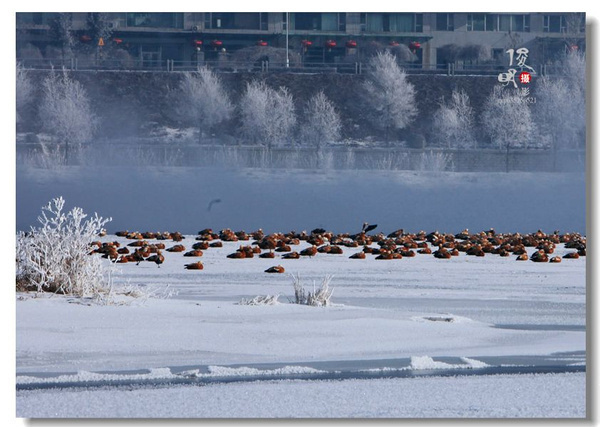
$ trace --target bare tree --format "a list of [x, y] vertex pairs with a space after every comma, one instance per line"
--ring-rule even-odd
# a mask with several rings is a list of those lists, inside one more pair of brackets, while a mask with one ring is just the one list
[[339, 141], [342, 126], [340, 117], [333, 104], [325, 95], [321, 90], [309, 100], [304, 110], [304, 121], [302, 131], [302, 137], [304, 141], [315, 145], [320, 149], [323, 143]]
[[475, 144], [474, 131], [474, 114], [468, 94], [463, 90], [460, 91], [454, 90], [449, 101], [441, 99], [439, 109], [434, 113], [433, 120], [433, 130], [434, 136], [440, 143], [448, 148], [474, 148]]
[[249, 140], [266, 142], [269, 146], [274, 143], [280, 143], [289, 139], [296, 122], [296, 115], [293, 97], [285, 87], [280, 87], [277, 91], [269, 87], [263, 82], [254, 81], [247, 83], [246, 90], [240, 101], [240, 109], [242, 120], [242, 132]]
[[519, 91], [503, 86], [495, 86], [485, 102], [484, 109], [482, 115], [482, 123], [485, 132], [490, 138], [492, 144], [498, 148], [506, 151], [506, 170], [508, 173], [508, 157], [510, 148], [527, 147], [532, 140], [535, 129], [535, 125], [529, 105]]
[[227, 120], [231, 117], [234, 108], [226, 91], [219, 77], [206, 67], [202, 67], [196, 72], [184, 74], [180, 84], [180, 103], [179, 108], [182, 116], [189, 122], [198, 126], [199, 130], [199, 135], [201, 139], [205, 133], [214, 131], [215, 127]]
[[16, 70], [16, 117], [17, 123], [20, 123], [23, 110], [30, 104], [33, 99], [34, 89], [33, 84], [26, 71], [20, 63], [17, 63]]
[[399, 67], [395, 56], [386, 51], [377, 54], [371, 61], [371, 71], [369, 77], [364, 86], [368, 102], [373, 110], [373, 121], [379, 127], [385, 130], [385, 139], [389, 141], [389, 130], [394, 129], [402, 129], [408, 126], [414, 119], [417, 114], [415, 99], [415, 90], [413, 85], [407, 81], [406, 74], [403, 69]]
[[42, 98], [39, 108], [40, 118], [44, 128], [60, 142], [65, 143], [66, 149], [66, 160], [69, 161], [69, 146], [77, 147], [81, 144], [91, 140], [97, 125], [97, 119], [91, 108], [90, 101], [86, 91], [80, 83], [70, 78], [65, 70], [60, 73], [53, 71], [42, 83]]

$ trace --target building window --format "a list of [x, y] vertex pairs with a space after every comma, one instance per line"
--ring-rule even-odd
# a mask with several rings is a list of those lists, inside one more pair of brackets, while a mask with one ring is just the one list
[[288, 14], [289, 13], [286, 12], [282, 13], [282, 23], [283, 23], [282, 28], [285, 32], [287, 29], [287, 24], [288, 26], [287, 19]]
[[405, 13], [367, 13], [365, 18], [366, 20], [366, 30], [369, 32], [423, 32], [423, 14]]
[[244, 29], [261, 30], [261, 13], [210, 13], [210, 26], [205, 28], [220, 29]]
[[439, 31], [454, 31], [454, 13], [436, 13], [436, 29]]
[[346, 13], [339, 13], [338, 16], [338, 30], [344, 32], [346, 31]]
[[[510, 20], [509, 16], [504, 15], [488, 14], [486, 16], [485, 31], [498, 31], [499, 29], [502, 31], [508, 31], [510, 24]], [[506, 30], [502, 30], [503, 26], [507, 28]]]
[[260, 30], [267, 31], [268, 29], [268, 14], [266, 13], [261, 13], [259, 14], [260, 22]]
[[566, 32], [566, 23], [563, 15], [544, 15], [544, 21], [543, 32]]
[[367, 29], [367, 20], [366, 13], [360, 13], [360, 30], [361, 32], [365, 32]]
[[16, 14], [16, 19], [18, 24], [37, 25], [48, 25], [60, 14], [56, 13], [28, 13], [20, 12]]
[[467, 31], [484, 31], [485, 29], [485, 14], [468, 14], [467, 17]]
[[530, 16], [523, 14], [468, 14], [467, 19], [467, 31], [499, 31], [508, 32], [512, 31], [525, 32], [530, 32]]
[[127, 13], [127, 27], [143, 27], [166, 28], [183, 28], [183, 13]]
[[346, 26], [345, 13], [294, 13], [293, 16], [294, 30], [334, 31], [345, 31]]

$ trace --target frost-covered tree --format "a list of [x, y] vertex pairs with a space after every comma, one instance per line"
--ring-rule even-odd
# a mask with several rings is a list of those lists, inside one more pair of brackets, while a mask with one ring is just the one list
[[19, 232], [17, 236], [16, 249], [16, 280], [17, 290], [31, 290], [39, 292], [51, 292], [84, 297], [92, 297], [106, 291], [107, 281], [99, 258], [90, 256], [90, 245], [110, 219], [104, 219], [96, 214], [88, 219], [81, 208], [74, 208], [66, 213], [64, 209], [64, 199], [60, 197], [52, 200], [42, 209], [42, 214], [38, 217], [41, 227], [32, 227], [29, 232]]
[[296, 123], [296, 115], [293, 97], [285, 87], [280, 87], [277, 91], [269, 87], [263, 82], [253, 81], [248, 83], [239, 105], [242, 121], [242, 134], [251, 141], [263, 142], [270, 146], [275, 143], [282, 143], [290, 140], [293, 129]]
[[508, 172], [508, 153], [511, 148], [523, 148], [528, 146], [533, 138], [536, 127], [533, 118], [529, 105], [519, 91], [509, 87], [499, 86], [495, 86], [493, 90], [486, 100], [481, 118], [481, 120], [484, 132], [488, 135], [493, 146], [506, 151], [506, 169]]
[[367, 101], [373, 110], [372, 119], [377, 126], [385, 130], [386, 140], [388, 140], [390, 129], [402, 129], [408, 126], [414, 119], [417, 114], [417, 109], [415, 99], [415, 90], [413, 85], [407, 81], [405, 72], [397, 63], [395, 56], [387, 51], [377, 53], [371, 61], [371, 69], [368, 79], [364, 85]]
[[434, 137], [444, 146], [448, 148], [472, 148], [475, 146], [474, 129], [474, 111], [470, 104], [470, 100], [468, 94], [463, 90], [459, 91], [455, 90], [452, 93], [451, 98], [447, 101], [442, 98], [439, 109], [433, 114], [433, 131]]
[[556, 75], [542, 77], [536, 87], [536, 119], [541, 132], [549, 140], [554, 152], [556, 163], [557, 149], [581, 148], [585, 147], [586, 124], [585, 89], [585, 55], [575, 51], [566, 55], [560, 66]]
[[63, 59], [67, 59], [72, 57], [75, 43], [72, 26], [72, 18], [71, 13], [58, 13], [55, 19], [50, 22], [50, 32], [52, 37], [58, 45]]
[[333, 104], [325, 95], [322, 91], [315, 95], [308, 101], [304, 110], [304, 121], [302, 129], [302, 140], [315, 145], [320, 148], [322, 144], [339, 140], [342, 126], [340, 117]]
[[26, 108], [30, 104], [33, 99], [34, 94], [33, 83], [29, 77], [27, 72], [20, 63], [17, 63], [16, 70], [16, 115], [17, 123], [20, 123], [20, 118], [24, 108]]
[[230, 119], [234, 108], [226, 91], [219, 77], [213, 72], [204, 66], [196, 72], [184, 74], [179, 87], [180, 91], [180, 111], [182, 117], [199, 128], [200, 139], [207, 132], [213, 132], [217, 126], [225, 121]]
[[67, 152], [67, 162], [69, 155], [69, 147], [76, 146], [91, 140], [97, 125], [97, 119], [91, 108], [90, 101], [86, 91], [80, 83], [70, 78], [65, 70], [59, 73], [54, 71], [42, 82], [42, 98], [39, 107], [40, 118], [44, 129], [48, 131], [59, 143], [65, 143]]

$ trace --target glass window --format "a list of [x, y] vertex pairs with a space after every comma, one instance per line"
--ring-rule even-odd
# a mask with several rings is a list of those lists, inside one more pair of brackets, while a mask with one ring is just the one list
[[266, 13], [261, 13], [259, 14], [260, 20], [260, 29], [264, 31], [268, 30], [268, 14]]
[[212, 28], [235, 29], [260, 29], [260, 13], [212, 13]]
[[498, 29], [498, 15], [494, 14], [487, 14], [486, 17], [486, 25], [485, 30], [488, 31], [497, 31]]
[[511, 16], [509, 15], [500, 15], [499, 18], [499, 29], [500, 31], [504, 31], [506, 32], [511, 31]]
[[470, 31], [484, 31], [485, 27], [485, 14], [468, 14], [467, 17], [467, 30]]
[[436, 13], [436, 29], [439, 31], [454, 31], [454, 14], [450, 13]]
[[127, 13], [127, 26], [132, 27], [145, 27], [168, 28], [183, 28], [183, 13]]
[[546, 32], [561, 32], [561, 30], [563, 26], [562, 17], [559, 15], [545, 15], [544, 18], [544, 27], [543, 31]]
[[295, 30], [321, 30], [321, 13], [295, 13], [294, 18]]
[[339, 24], [339, 28], [338, 26], [339, 31], [346, 31], [346, 13], [339, 13], [338, 16]]
[[372, 32], [382, 32], [383, 30], [383, 14], [379, 13], [369, 13], [367, 16], [367, 31]]
[[404, 32], [413, 32], [415, 27], [414, 22], [414, 14], [395, 14], [394, 19], [393, 25], [391, 27], [391, 31]]
[[415, 26], [414, 31], [417, 32], [422, 32], [423, 30], [423, 14], [415, 14]]
[[322, 13], [321, 16], [321, 30], [326, 31], [338, 31], [338, 18], [337, 13]]
[[366, 13], [360, 13], [360, 28], [361, 32], [362, 32], [366, 31], [367, 27], [367, 20]]
[[511, 16], [512, 20], [512, 31], [523, 31], [524, 29], [524, 20], [523, 15], [513, 15]]

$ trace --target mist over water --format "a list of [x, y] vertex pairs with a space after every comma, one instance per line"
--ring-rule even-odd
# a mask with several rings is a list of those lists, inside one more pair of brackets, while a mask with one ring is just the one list
[[400, 228], [414, 232], [421, 230], [457, 233], [467, 227], [472, 233], [494, 227], [498, 232], [532, 232], [537, 230], [585, 233], [585, 174], [527, 173], [435, 173], [404, 171], [335, 170], [325, 172], [312, 170], [232, 169], [170, 167], [140, 168], [108, 167], [97, 168], [70, 167], [54, 170], [20, 167], [17, 171], [17, 230], [28, 230], [31, 225], [36, 226], [41, 207], [54, 197], [64, 196], [68, 208], [79, 206], [87, 213], [114, 218], [107, 226], [109, 234], [120, 230], [139, 231], [179, 231], [186, 234], [194, 234], [205, 228], [253, 231], [261, 227], [266, 233], [309, 230], [319, 227], [336, 232], [358, 233], [364, 221], [378, 225], [377, 231], [388, 233]]

